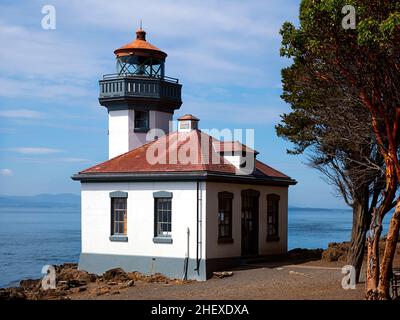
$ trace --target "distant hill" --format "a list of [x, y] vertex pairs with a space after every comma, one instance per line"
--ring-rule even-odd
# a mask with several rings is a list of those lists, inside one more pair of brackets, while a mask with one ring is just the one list
[[0, 207], [51, 207], [55, 206], [68, 207], [80, 207], [80, 196], [75, 194], [66, 193], [64, 194], [41, 194], [33, 196], [0, 196]]
[[[52, 207], [56, 206], [67, 207], [80, 207], [80, 195], [68, 193], [63, 194], [40, 194], [32, 196], [12, 196], [0, 195], [0, 207]], [[289, 206], [289, 211], [305, 211], [320, 211], [324, 210], [328, 211], [341, 210], [350, 210], [348, 209], [341, 209], [319, 208], [309, 208], [305, 207]]]

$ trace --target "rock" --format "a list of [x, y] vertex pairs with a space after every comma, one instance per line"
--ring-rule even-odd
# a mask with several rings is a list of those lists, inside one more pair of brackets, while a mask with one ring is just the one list
[[0, 300], [26, 300], [27, 298], [23, 288], [17, 287], [11, 287], [13, 288], [1, 289], [0, 290]]
[[109, 281], [120, 282], [124, 282], [128, 280], [129, 279], [127, 274], [123, 269], [119, 268], [113, 268], [115, 269], [111, 269], [105, 272], [103, 275], [104, 280]]
[[172, 279], [168, 278], [162, 274], [160, 273], [156, 273], [152, 275], [146, 275], [136, 271], [132, 272], [127, 273], [127, 277], [134, 282], [139, 281], [148, 283], [152, 283], [156, 282], [161, 283], [166, 283], [173, 282], [177, 284], [180, 284], [192, 282], [192, 280], [188, 280]]
[[75, 263], [65, 263], [61, 265], [56, 265], [54, 266], [57, 274], [61, 273], [63, 271], [61, 270], [68, 269], [77, 269], [78, 267], [79, 266]]
[[85, 286], [81, 286], [83, 287], [76, 287], [71, 289], [70, 292], [75, 293], [83, 292], [87, 290], [87, 287]]
[[348, 242], [344, 242], [342, 243], [329, 243], [328, 247], [329, 248], [322, 252], [322, 259], [330, 262], [337, 261], [345, 262], [346, 261], [349, 248], [349, 244]]
[[130, 287], [134, 285], [134, 281], [132, 280], [127, 280], [126, 282], [122, 284], [122, 287]]
[[74, 280], [76, 279], [70, 279], [72, 280], [68, 280], [67, 283], [68, 288], [74, 288], [86, 285], [88, 283], [84, 281]]
[[229, 277], [233, 276], [233, 272], [230, 272], [224, 271], [222, 272], [213, 272], [213, 276], [217, 278], [222, 278]]
[[110, 292], [110, 288], [106, 287], [102, 287], [98, 289], [97, 289], [95, 293], [98, 296], [106, 294]]
[[20, 283], [20, 287], [26, 290], [39, 290], [41, 287], [41, 280], [35, 279], [27, 279], [25, 280], [21, 280]]
[[164, 283], [168, 282], [169, 279], [167, 277], [160, 273], [155, 273], [154, 275], [150, 275], [149, 278], [149, 282], [164, 282]]
[[114, 291], [110, 293], [113, 295], [121, 294], [120, 293], [120, 291]]
[[117, 282], [113, 281], [110, 281], [106, 283], [109, 285], [117, 285]]
[[288, 250], [288, 255], [291, 259], [306, 260], [312, 259], [313, 260], [320, 260], [323, 252], [323, 249], [310, 249], [296, 248], [289, 251]]
[[96, 275], [92, 274], [90, 274], [86, 271], [78, 270], [74, 268], [62, 268], [59, 274], [57, 274], [58, 283], [63, 283], [63, 281], [66, 281], [66, 284], [70, 287], [76, 287], [80, 286], [85, 285], [96, 280]]

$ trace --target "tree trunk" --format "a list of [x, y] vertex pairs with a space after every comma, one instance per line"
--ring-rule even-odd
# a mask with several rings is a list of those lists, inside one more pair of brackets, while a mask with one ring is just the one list
[[389, 292], [390, 283], [390, 279], [392, 272], [392, 266], [394, 257], [396, 250], [399, 235], [400, 213], [400, 198], [398, 198], [396, 207], [395, 211], [391, 219], [389, 227], [386, 241], [384, 254], [382, 260], [380, 271], [379, 286], [378, 285], [379, 298], [385, 300], [390, 299]]
[[347, 258], [347, 264], [353, 266], [356, 272], [356, 282], [359, 283], [361, 270], [364, 256], [365, 248], [366, 237], [368, 216], [369, 215], [368, 200], [369, 193], [368, 190], [365, 192], [356, 199], [354, 199], [353, 208], [353, 220], [352, 237], [350, 246]]
[[[387, 299], [389, 295], [389, 282], [392, 264], [397, 244], [399, 216], [399, 204], [398, 202], [391, 221], [388, 235], [389, 239], [386, 243], [384, 259], [380, 270], [379, 259], [379, 240], [382, 229], [382, 221], [385, 215], [390, 209], [393, 200], [394, 200], [397, 188], [396, 164], [394, 160], [397, 158], [396, 150], [391, 150], [384, 155], [384, 159], [386, 167], [385, 171], [386, 185], [384, 194], [384, 199], [378, 210], [374, 209], [368, 239], [368, 263], [367, 270], [366, 293], [366, 299], [370, 300]], [[383, 275], [380, 275], [382, 270]], [[397, 230], [397, 235], [395, 234]]]
[[382, 221], [378, 210], [374, 210], [368, 237], [367, 247], [368, 253], [367, 267], [366, 290], [366, 300], [375, 300], [379, 299], [378, 289], [379, 279], [379, 243], [382, 230]]

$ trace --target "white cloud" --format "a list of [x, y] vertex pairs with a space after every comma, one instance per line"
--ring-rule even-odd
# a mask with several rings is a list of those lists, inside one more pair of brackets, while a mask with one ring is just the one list
[[[81, 101], [82, 97], [88, 96], [95, 97], [97, 93], [93, 96], [93, 91], [88, 90], [82, 85], [78, 85], [75, 83], [67, 84], [61, 79], [55, 79], [54, 81], [50, 82], [40, 77], [33, 81], [26, 79], [17, 80], [5, 77], [0, 77], [0, 87], [2, 88], [1, 97], [13, 97], [20, 98], [22, 92], [25, 97], [35, 97], [45, 99], [54, 99], [67, 98], [71, 101], [71, 97], [75, 97]], [[58, 83], [59, 80], [62, 83]]]
[[11, 169], [3, 168], [5, 169], [0, 169], [0, 175], [6, 177], [12, 176], [13, 175], [13, 171]]
[[[246, 87], [274, 86], [280, 71], [275, 62], [267, 57], [279, 57], [279, 30], [283, 21], [297, 15], [298, 3], [288, 0], [282, 0], [278, 2], [266, 1], [204, 1], [198, 2], [182, 0], [172, 1], [154, 0], [144, 5], [139, 1], [126, 0], [112, 1], [77, 0], [65, 1], [54, 0], [52, 4], [57, 8], [58, 20], [57, 30], [51, 31], [41, 30], [38, 22], [37, 27], [28, 27], [12, 20], [0, 19], [0, 41], [13, 50], [0, 50], [0, 70], [3, 76], [0, 80], [2, 95], [16, 96], [22, 92], [26, 95], [44, 98], [62, 98], [66, 101], [68, 97], [88, 95], [92, 97], [98, 93], [87, 91], [102, 74], [114, 72], [113, 50], [120, 46], [133, 40], [141, 18], [144, 22], [144, 28], [148, 33], [148, 40], [168, 53], [167, 68], [167, 75], [178, 77], [192, 83], [221, 83]], [[35, 6], [26, 4], [18, 10], [35, 10]], [[16, 15], [16, 9], [4, 17]], [[23, 79], [15, 80], [15, 74]]]
[[[14, 110], [0, 110], [0, 117], [7, 118], [14, 118], [21, 119], [19, 118], [26, 119], [35, 119], [42, 118], [43, 114], [39, 112], [31, 110], [25, 109], [18, 109]], [[1, 84], [1, 79], [0, 82]]]
[[102, 68], [103, 62], [91, 49], [86, 47], [86, 40], [82, 37], [71, 38], [67, 33], [47, 31], [19, 25], [14, 25], [14, 21], [5, 21], [0, 18], [0, 43], [6, 43], [9, 50], [0, 50], [0, 67], [1, 75], [0, 80], [1, 96], [10, 97], [19, 97], [23, 96], [43, 98], [71, 99], [71, 96], [80, 97], [92, 94], [87, 88], [93, 84], [93, 80], [99, 77], [103, 72]]
[[33, 155], [41, 155], [52, 154], [57, 153], [64, 152], [63, 150], [50, 148], [38, 147], [18, 147], [16, 148], [11, 148], [7, 149], [7, 150], [22, 154]]
[[83, 163], [90, 162], [90, 160], [88, 159], [83, 158], [67, 157], [44, 158], [30, 158], [26, 157], [24, 158], [20, 158], [16, 159], [16, 160], [27, 163], [43, 164], [50, 163]]
[[[68, 81], [78, 81], [80, 85], [83, 80], [99, 72], [100, 62], [91, 52], [90, 48], [85, 48], [85, 39], [80, 37], [71, 38], [66, 34], [58, 32], [51, 32], [14, 24], [0, 20], [0, 41], [7, 44], [10, 50], [2, 50], [0, 53], [0, 66], [2, 71], [15, 76], [16, 75], [22, 76], [31, 81], [37, 82], [38, 78], [51, 80]], [[39, 91], [43, 88], [37, 87]]]
[[57, 158], [53, 159], [54, 161], [59, 162], [65, 162], [74, 163], [89, 162], [89, 160], [84, 158], [65, 157], [61, 158]]

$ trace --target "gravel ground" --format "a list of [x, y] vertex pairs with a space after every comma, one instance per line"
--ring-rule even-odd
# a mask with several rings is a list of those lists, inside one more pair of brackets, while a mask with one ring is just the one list
[[[141, 300], [165, 300], [169, 299], [184, 300], [225, 300], [249, 300], [253, 299], [262, 300], [364, 300], [366, 261], [364, 261], [361, 282], [355, 289], [343, 289], [341, 282], [344, 276], [341, 272], [345, 262], [330, 262], [324, 259], [319, 259], [305, 262], [301, 257], [277, 262], [259, 262], [247, 264], [233, 270], [233, 276], [220, 279], [216, 278], [201, 282], [194, 281], [186, 282], [179, 281], [157, 282], [150, 283], [136, 280], [134, 286], [121, 289], [110, 285], [104, 293], [98, 294], [95, 288], [91, 288], [92, 284], [88, 285], [87, 290], [70, 295], [69, 298], [74, 299]], [[400, 243], [394, 261], [394, 268], [400, 269]]]
[[280, 266], [269, 264], [253, 264], [241, 269], [233, 269], [234, 276], [220, 279], [214, 278], [204, 282], [193, 282], [182, 284], [148, 283], [137, 282], [134, 287], [114, 292], [112, 290], [108, 293], [98, 296], [93, 296], [82, 294], [70, 298], [75, 299], [91, 299], [146, 300], [181, 299], [185, 300], [192, 299], [229, 299], [236, 300], [261, 299], [265, 300], [274, 299], [299, 299], [303, 300], [314, 299], [335, 299], [352, 300], [363, 299], [364, 289], [364, 283], [358, 284], [354, 290], [344, 290], [341, 285], [342, 278], [341, 269], [343, 263], [317, 261], [293, 265]]

